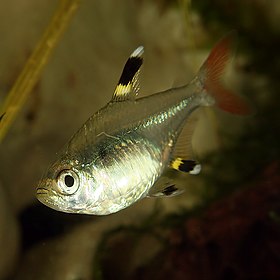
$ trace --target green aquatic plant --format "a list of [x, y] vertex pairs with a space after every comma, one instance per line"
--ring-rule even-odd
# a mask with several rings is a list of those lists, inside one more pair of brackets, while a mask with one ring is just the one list
[[12, 123], [15, 119], [18, 113], [23, 106], [30, 93], [40, 77], [43, 69], [49, 60], [51, 54], [59, 40], [64, 32], [75, 12], [79, 6], [80, 0], [61, 0], [59, 5], [54, 15], [46, 29], [41, 39], [38, 43], [25, 65], [18, 78], [12, 87], [4, 103], [0, 109], [0, 142], [2, 141]]

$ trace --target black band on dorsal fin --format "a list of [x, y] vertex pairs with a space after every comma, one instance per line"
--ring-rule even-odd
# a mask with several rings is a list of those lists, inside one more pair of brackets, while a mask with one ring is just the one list
[[133, 79], [135, 75], [140, 68], [143, 62], [143, 61], [142, 57], [130, 57], [127, 61], [125, 65], [121, 76], [119, 80], [118, 84], [127, 85], [132, 82]]
[[112, 101], [122, 101], [133, 98], [137, 95], [137, 92], [139, 88], [138, 81], [138, 77], [140, 70], [141, 67], [143, 63], [143, 57], [144, 49], [141, 45], [131, 54], [124, 67], [123, 71], [116, 88], [112, 98]]

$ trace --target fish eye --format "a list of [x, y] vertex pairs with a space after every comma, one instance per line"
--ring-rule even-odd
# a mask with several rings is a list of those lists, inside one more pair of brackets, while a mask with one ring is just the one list
[[66, 186], [70, 188], [71, 187], [74, 185], [75, 181], [75, 180], [72, 176], [67, 174], [64, 178], [64, 182]]
[[69, 195], [73, 194], [78, 190], [79, 186], [79, 178], [76, 172], [72, 170], [68, 169], [64, 170], [63, 170], [58, 174], [57, 179], [57, 184], [59, 191], [63, 194]]

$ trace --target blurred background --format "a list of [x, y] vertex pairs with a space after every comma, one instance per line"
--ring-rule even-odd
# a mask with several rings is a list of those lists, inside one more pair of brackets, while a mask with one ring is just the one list
[[[280, 67], [280, 2], [275, 0], [195, 0], [121, 0], [80, 1], [80, 6], [59, 42], [38, 81], [5, 138], [0, 147], [0, 279], [65, 279], [70, 280], [111, 279], [280, 279], [280, 177], [279, 173], [280, 113], [279, 109]], [[203, 168], [200, 176], [183, 176], [186, 192], [180, 196], [162, 199], [144, 199], [131, 207], [113, 215], [100, 217], [59, 213], [44, 206], [37, 201], [35, 195], [36, 184], [57, 152], [78, 128], [97, 110], [106, 104], [110, 99], [127, 57], [138, 45], [145, 45], [145, 59], [144, 70], [141, 75], [141, 97], [190, 81], [214, 44], [224, 35], [233, 29], [238, 32], [234, 59], [225, 77], [229, 88], [246, 97], [255, 109], [254, 115], [243, 117], [233, 117], [214, 108], [201, 110], [198, 124], [193, 137], [193, 148]], [[0, 48], [0, 100], [2, 104], [40, 38], [58, 6], [58, 1], [30, 0], [26, 1], [10, 0], [2, 3], [0, 11], [0, 30], [2, 37]]]

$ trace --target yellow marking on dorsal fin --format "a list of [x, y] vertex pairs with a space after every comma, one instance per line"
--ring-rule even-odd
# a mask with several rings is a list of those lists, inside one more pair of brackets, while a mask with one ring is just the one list
[[121, 100], [126, 99], [126, 98], [129, 94], [131, 91], [131, 84], [126, 85], [118, 84], [116, 88], [114, 94], [114, 98], [112, 98], [116, 101], [117, 101]]
[[143, 57], [144, 49], [141, 45], [131, 54], [125, 65], [121, 76], [114, 92], [112, 99], [112, 101], [116, 102], [117, 101], [124, 101], [128, 99], [132, 99], [135, 98], [138, 92], [139, 88], [138, 75], [139, 77], [140, 70], [143, 63]]

